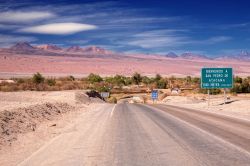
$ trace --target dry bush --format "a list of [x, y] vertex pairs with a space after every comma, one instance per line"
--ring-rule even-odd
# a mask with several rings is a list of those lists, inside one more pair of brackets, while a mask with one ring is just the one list
[[111, 97], [107, 99], [107, 102], [112, 103], [117, 103], [117, 98], [115, 97]]
[[77, 86], [78, 85], [72, 82], [66, 82], [59, 88], [62, 90], [70, 90], [79, 89], [79, 87]]

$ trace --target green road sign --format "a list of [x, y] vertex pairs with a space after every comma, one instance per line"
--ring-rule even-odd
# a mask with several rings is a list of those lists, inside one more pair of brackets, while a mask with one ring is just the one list
[[232, 68], [202, 68], [201, 73], [201, 88], [207, 89], [220, 88], [232, 88], [233, 86], [233, 72]]

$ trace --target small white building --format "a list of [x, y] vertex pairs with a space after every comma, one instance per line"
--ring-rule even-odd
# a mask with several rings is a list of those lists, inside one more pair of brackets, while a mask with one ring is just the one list
[[178, 88], [174, 88], [171, 90], [171, 94], [174, 95], [179, 95], [181, 92], [182, 91]]

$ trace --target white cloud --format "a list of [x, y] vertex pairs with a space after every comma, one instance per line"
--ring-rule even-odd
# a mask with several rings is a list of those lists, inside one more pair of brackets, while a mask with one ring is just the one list
[[0, 13], [0, 22], [17, 23], [29, 22], [41, 20], [50, 18], [55, 17], [55, 14], [54, 14], [50, 12], [44, 11], [46, 12], [36, 11], [29, 11], [31, 12], [23, 11], [7, 11], [9, 12], [4, 12]]
[[133, 40], [127, 43], [130, 45], [139, 46], [143, 48], [151, 48], [168, 47], [174, 47], [179, 46], [185, 44], [186, 39], [185, 37], [169, 36], [164, 36], [160, 37], [156, 37], [142, 38]]
[[74, 23], [56, 23], [52, 24], [48, 24], [36, 26], [29, 27], [20, 29], [19, 32], [31, 33], [46, 34], [60, 35], [64, 35], [73, 34], [78, 32], [92, 30], [97, 28], [97, 26], [93, 25], [86, 24]]

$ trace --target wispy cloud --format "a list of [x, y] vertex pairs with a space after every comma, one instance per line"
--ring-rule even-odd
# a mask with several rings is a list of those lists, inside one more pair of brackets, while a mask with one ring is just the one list
[[232, 39], [232, 37], [226, 36], [214, 36], [216, 37], [212, 37], [208, 39], [203, 41], [204, 44], [214, 44], [223, 42], [228, 41]]
[[0, 22], [14, 23], [18, 23], [29, 22], [41, 20], [55, 17], [56, 15], [50, 12], [44, 11], [46, 12], [34, 11], [29, 11], [31, 12], [23, 11], [6, 11], [8, 12], [4, 12], [0, 13]]
[[180, 19], [180, 17], [139, 17], [135, 18], [124, 18], [120, 19], [110, 20], [109, 23], [138, 23], [136, 24], [141, 23], [152, 23], [150, 24], [154, 23], [175, 21]]
[[195, 45], [210, 45], [214, 44], [228, 41], [232, 39], [231, 37], [227, 36], [217, 36], [211, 37], [207, 39], [202, 39], [198, 40], [194, 39], [188, 35], [189, 30], [183, 29], [165, 29], [163, 30], [157, 30], [147, 31], [133, 35], [132, 37], [123, 41], [122, 43], [125, 44], [136, 46], [142, 48], [148, 49], [163, 48], [161, 49], [168, 48], [174, 48], [176, 49], [181, 46], [186, 45], [184, 46]]
[[57, 23], [53, 24], [50, 24], [35, 26], [24, 28], [20, 29], [19, 32], [32, 33], [45, 34], [62, 35], [66, 35], [73, 34], [78, 32], [92, 30], [97, 28], [97, 26], [93, 25], [86, 24], [74, 23]]
[[176, 47], [185, 44], [190, 40], [189, 37], [182, 35], [177, 34], [177, 32], [184, 32], [188, 30], [181, 30], [183, 29], [177, 30], [172, 29], [168, 29], [166, 30], [159, 30], [147, 31], [133, 35], [132, 38], [131, 38], [124, 42], [124, 44], [126, 43], [129, 45], [137, 46], [143, 48], [152, 48], [171, 47]]
[[68, 42], [69, 44], [78, 45], [84, 45], [88, 43], [90, 41], [88, 40], [73, 40]]

